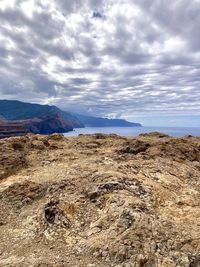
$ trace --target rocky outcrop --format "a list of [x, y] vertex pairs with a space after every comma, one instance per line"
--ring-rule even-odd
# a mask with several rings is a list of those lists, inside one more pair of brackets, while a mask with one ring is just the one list
[[19, 136], [27, 134], [28, 130], [25, 128], [23, 123], [21, 122], [14, 122], [16, 121], [11, 122], [2, 120], [0, 120], [0, 138], [2, 138], [14, 136]]
[[71, 130], [74, 128], [80, 128], [84, 127], [83, 123], [81, 122], [74, 116], [70, 113], [61, 110], [55, 106], [43, 105], [38, 104], [26, 103], [20, 101], [10, 100], [0, 100], [0, 119], [8, 121], [18, 121], [19, 123], [23, 121], [27, 122], [28, 124], [32, 124], [32, 128], [37, 132], [43, 134], [48, 134], [54, 132], [66, 132]]
[[106, 135], [100, 134], [66, 138], [61, 135], [56, 134], [48, 136], [30, 135], [0, 140], [0, 233], [1, 237], [0, 254], [0, 266], [33, 267], [43, 266], [112, 267], [189, 267], [200, 266], [200, 201], [200, 138], [195, 137], [173, 138], [160, 133], [143, 134], [137, 138], [126, 138], [115, 135]]
[[26, 129], [30, 132], [32, 133], [39, 134], [43, 134], [62, 133], [74, 130], [73, 129], [73, 128], [63, 117], [59, 115], [54, 115], [56, 116], [47, 116], [43, 118], [37, 118], [32, 120], [24, 121]]
[[28, 133], [41, 134], [63, 133], [65, 132], [72, 131], [73, 127], [61, 116], [57, 115], [58, 116], [49, 116], [42, 118], [36, 118], [24, 120], [9, 121], [1, 120], [0, 123], [0, 138], [4, 138], [7, 137], [24, 135]]

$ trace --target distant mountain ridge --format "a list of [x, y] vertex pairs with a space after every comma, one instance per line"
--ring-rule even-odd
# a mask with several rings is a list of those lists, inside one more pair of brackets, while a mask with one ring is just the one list
[[75, 128], [92, 127], [104, 127], [108, 126], [115, 127], [115, 126], [122, 127], [132, 127], [141, 126], [141, 124], [129, 122], [125, 120], [119, 119], [114, 119], [100, 118], [89, 116], [85, 116], [80, 114], [76, 114], [61, 110], [55, 106], [44, 105], [28, 103], [23, 102], [15, 100], [0, 100], [0, 124], [9, 126], [9, 122], [18, 121], [20, 126], [23, 120], [24, 128], [30, 132], [42, 134], [50, 134], [56, 132], [62, 133], [66, 132], [71, 131]]
[[139, 127], [143, 126], [139, 123], [130, 122], [123, 119], [112, 119], [97, 117], [87, 116], [79, 114], [73, 113], [73, 115], [77, 117], [85, 126], [86, 127]]

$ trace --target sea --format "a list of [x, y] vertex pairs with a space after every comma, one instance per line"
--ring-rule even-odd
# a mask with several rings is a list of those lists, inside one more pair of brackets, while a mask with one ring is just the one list
[[132, 136], [134, 137], [139, 135], [140, 134], [145, 133], [156, 132], [155, 131], [167, 134], [173, 137], [182, 137], [188, 135], [196, 136], [200, 136], [200, 127], [150, 127], [87, 127], [83, 128], [78, 128], [73, 130], [75, 131], [68, 132], [63, 135], [68, 136], [77, 136], [80, 134], [91, 134], [98, 133], [113, 134], [111, 133], [117, 134], [121, 136]]

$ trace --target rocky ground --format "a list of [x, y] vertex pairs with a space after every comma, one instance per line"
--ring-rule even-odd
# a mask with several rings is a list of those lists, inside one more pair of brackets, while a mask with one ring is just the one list
[[137, 138], [125, 138], [115, 135], [106, 135], [100, 134], [66, 138], [59, 135], [46, 136], [34, 135], [4, 139], [0, 140], [0, 267], [105, 267], [109, 266], [126, 267], [200, 267], [200, 138], [190, 136], [183, 138], [172, 138], [163, 134], [153, 133], [141, 135]]

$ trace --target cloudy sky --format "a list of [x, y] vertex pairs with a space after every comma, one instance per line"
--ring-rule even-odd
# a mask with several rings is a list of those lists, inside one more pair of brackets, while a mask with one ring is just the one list
[[118, 118], [122, 117], [134, 121], [139, 121], [145, 124], [184, 125], [200, 126], [200, 4], [200, 0], [57, 0], [0, 0], [0, 99], [13, 99], [44, 104], [54, 104], [63, 109], [88, 114]]

